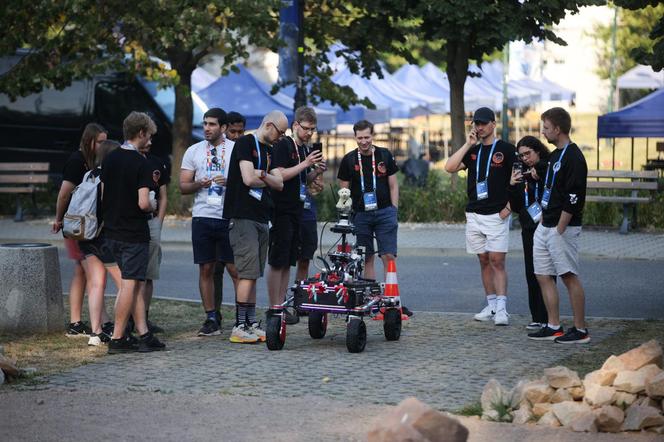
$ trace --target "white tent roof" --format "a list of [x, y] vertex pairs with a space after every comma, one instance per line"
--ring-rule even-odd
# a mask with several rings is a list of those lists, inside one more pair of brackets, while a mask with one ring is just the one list
[[618, 89], [658, 89], [664, 86], [664, 70], [656, 73], [650, 66], [638, 65], [618, 78], [617, 83]]

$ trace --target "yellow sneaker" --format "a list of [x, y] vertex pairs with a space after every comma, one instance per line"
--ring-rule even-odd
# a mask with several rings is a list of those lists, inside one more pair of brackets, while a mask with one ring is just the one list
[[241, 324], [234, 327], [230, 336], [229, 340], [233, 343], [248, 343], [252, 344], [259, 341], [259, 337], [254, 333], [253, 329], [245, 324]]
[[259, 341], [261, 342], [265, 342], [266, 340], [266, 334], [265, 330], [261, 328], [261, 322], [257, 322], [259, 323], [253, 323], [250, 328], [253, 333], [257, 336]]

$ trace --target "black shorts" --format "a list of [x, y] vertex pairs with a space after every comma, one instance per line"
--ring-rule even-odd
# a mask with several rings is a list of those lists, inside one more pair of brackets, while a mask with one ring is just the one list
[[280, 268], [296, 265], [299, 237], [299, 231], [300, 221], [298, 215], [289, 213], [275, 213], [272, 227], [269, 235], [270, 241], [269, 245], [268, 260], [269, 265]]
[[107, 243], [103, 235], [89, 241], [79, 241], [79, 247], [85, 258], [90, 256], [94, 256], [100, 260], [105, 265], [111, 265], [116, 263], [116, 260]]
[[203, 264], [217, 261], [224, 263], [234, 263], [234, 258], [229, 239], [229, 221], [224, 219], [219, 219], [203, 217], [194, 217], [192, 220], [192, 240], [194, 260], [194, 264]]
[[298, 260], [312, 260], [318, 246], [317, 227], [317, 222], [313, 220], [309, 221], [304, 221], [300, 223], [297, 257]]
[[121, 275], [122, 279], [144, 281], [146, 274], [149, 257], [149, 242], [136, 243], [107, 239], [106, 242], [114, 257], [121, 271]]

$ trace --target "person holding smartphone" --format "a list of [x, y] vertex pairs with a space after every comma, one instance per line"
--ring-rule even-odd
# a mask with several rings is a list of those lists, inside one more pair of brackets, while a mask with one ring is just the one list
[[542, 211], [541, 202], [544, 186], [544, 178], [550, 154], [546, 146], [538, 139], [532, 136], [526, 136], [517, 142], [518, 157], [520, 161], [515, 161], [510, 181], [510, 204], [513, 211], [518, 213], [524, 253], [525, 271], [528, 289], [528, 298], [532, 321], [525, 327], [529, 330], [538, 330], [547, 324], [548, 317], [541, 290], [534, 272], [533, 261], [533, 240], [536, 228], [541, 220]]
[[489, 321], [493, 319], [495, 325], [509, 325], [509, 316], [506, 309], [507, 295], [507, 275], [505, 269], [505, 260], [509, 242], [509, 217], [511, 213], [508, 191], [512, 168], [515, 157], [515, 147], [505, 141], [497, 139], [495, 135], [495, 114], [491, 109], [483, 107], [476, 110], [473, 116], [473, 125], [464, 144], [450, 157], [445, 166], [447, 172], [452, 173], [467, 169], [467, 186], [468, 204], [466, 208], [466, 248], [468, 253], [477, 255], [480, 263], [482, 280], [485, 291], [487, 305], [473, 319], [480, 321]]

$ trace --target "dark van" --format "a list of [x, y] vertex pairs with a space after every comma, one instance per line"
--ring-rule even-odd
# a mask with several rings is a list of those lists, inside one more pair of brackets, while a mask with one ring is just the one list
[[[112, 73], [74, 82], [63, 90], [46, 89], [39, 93], [19, 98], [13, 103], [6, 94], [0, 94], [0, 162], [50, 162], [50, 174], [55, 178], [60, 175], [65, 162], [72, 152], [78, 149], [83, 129], [88, 122], [97, 122], [107, 129], [110, 139], [122, 141], [122, 121], [132, 111], [148, 112], [155, 121], [158, 131], [152, 142], [152, 153], [169, 160], [172, 149], [172, 125], [174, 114], [174, 88], [157, 90], [156, 85], [123, 73]], [[194, 109], [192, 142], [203, 140], [201, 124], [204, 111], [199, 100], [194, 102]], [[18, 61], [20, 55], [0, 58], [0, 76]]]

